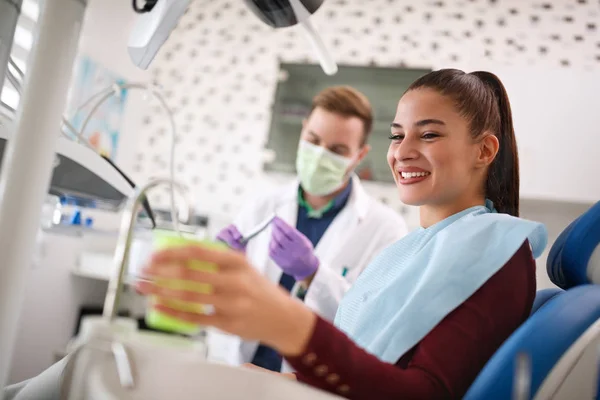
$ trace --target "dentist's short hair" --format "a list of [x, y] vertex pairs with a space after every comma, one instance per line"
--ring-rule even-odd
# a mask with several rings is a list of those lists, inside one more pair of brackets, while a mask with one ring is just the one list
[[317, 108], [321, 108], [332, 113], [338, 114], [345, 117], [357, 117], [363, 122], [364, 128], [364, 132], [362, 144], [366, 144], [372, 129], [373, 123], [373, 114], [372, 107], [367, 97], [359, 91], [349, 86], [344, 85], [342, 86], [333, 86], [323, 90], [314, 97], [312, 103], [311, 112]]

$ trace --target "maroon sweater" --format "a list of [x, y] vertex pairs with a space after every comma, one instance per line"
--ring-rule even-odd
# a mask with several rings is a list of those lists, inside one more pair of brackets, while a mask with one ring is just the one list
[[507, 264], [461, 305], [448, 315], [412, 349], [399, 359], [395, 365], [383, 362], [358, 347], [347, 336], [325, 320], [319, 318], [312, 336], [304, 353], [297, 357], [286, 359], [296, 370], [297, 379], [312, 386], [356, 400], [419, 399], [461, 399], [485, 364], [499, 347], [529, 316], [536, 292], [535, 262], [527, 241]]

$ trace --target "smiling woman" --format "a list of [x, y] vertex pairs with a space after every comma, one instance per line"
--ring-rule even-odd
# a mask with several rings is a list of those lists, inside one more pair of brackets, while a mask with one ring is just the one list
[[[200, 295], [183, 291], [167, 293], [150, 282], [141, 282], [137, 288], [144, 293], [214, 305], [214, 313], [207, 315], [184, 313], [159, 304], [160, 311], [197, 323], [210, 325], [248, 339], [258, 340], [278, 350], [296, 370], [297, 380], [354, 399], [461, 399], [481, 369], [496, 350], [529, 315], [535, 294], [535, 258], [541, 254], [546, 244], [547, 234], [543, 225], [518, 218], [518, 158], [509, 103], [503, 85], [493, 74], [485, 72], [466, 73], [456, 70], [439, 70], [426, 75], [415, 82], [401, 98], [392, 128], [387, 159], [403, 202], [420, 206], [421, 227], [385, 249], [372, 261], [341, 302], [333, 324], [324, 320], [261, 276], [242, 254], [196, 247], [157, 253], [144, 273], [149, 277], [175, 276], [213, 285], [213, 293]], [[187, 270], [183, 265], [190, 260], [204, 260], [218, 265], [218, 272], [210, 274]]]
[[519, 180], [518, 157], [509, 101], [504, 87], [496, 76], [487, 72], [464, 73], [456, 70], [447, 70], [442, 73], [430, 74], [414, 82], [399, 103], [395, 120], [392, 125], [391, 140], [387, 158], [399, 188], [402, 202], [414, 205], [426, 205], [420, 210], [422, 225], [427, 226], [436, 221], [452, 215], [458, 211], [481, 203], [484, 198], [488, 197], [499, 211], [518, 217]]

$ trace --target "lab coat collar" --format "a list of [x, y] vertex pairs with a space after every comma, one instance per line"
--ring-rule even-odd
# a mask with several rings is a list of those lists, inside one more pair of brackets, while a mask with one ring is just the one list
[[[370, 198], [361, 183], [360, 179], [357, 175], [353, 174], [351, 178], [352, 180], [352, 191], [345, 207], [351, 207], [360, 221], [365, 218], [368, 211]], [[294, 204], [297, 212], [297, 199], [300, 182], [299, 182], [298, 178], [286, 186], [277, 202], [280, 204]], [[295, 221], [287, 221], [291, 223], [295, 223]]]

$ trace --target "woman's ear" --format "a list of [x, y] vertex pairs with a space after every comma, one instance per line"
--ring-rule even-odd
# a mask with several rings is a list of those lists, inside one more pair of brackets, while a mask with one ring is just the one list
[[479, 155], [477, 161], [477, 167], [486, 167], [490, 165], [494, 160], [498, 152], [499, 148], [499, 141], [497, 137], [493, 134], [489, 133], [484, 133], [484, 137], [480, 140], [479, 145]]

